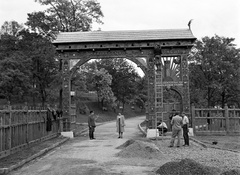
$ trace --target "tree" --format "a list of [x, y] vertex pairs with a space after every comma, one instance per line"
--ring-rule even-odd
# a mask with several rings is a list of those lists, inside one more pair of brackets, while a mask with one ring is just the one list
[[34, 12], [28, 15], [28, 20], [26, 24], [33, 30], [45, 35], [48, 36], [56, 32], [70, 32], [83, 31], [87, 31], [91, 30], [91, 26], [93, 22], [102, 23], [101, 19], [103, 15], [100, 4], [95, 0], [39, 0], [34, 0], [42, 5], [46, 5], [48, 7], [46, 11], [42, 12]]
[[23, 29], [23, 26], [18, 23], [19, 22], [13, 21], [5, 21], [3, 25], [1, 27], [1, 31], [0, 33], [4, 34], [13, 35], [11, 36], [16, 36], [18, 32], [22, 29]]
[[18, 50], [16, 44], [16, 43], [18, 40], [18, 38], [14, 36], [7, 34], [3, 34], [5, 35], [2, 35], [0, 42], [0, 60], [6, 59], [5, 58], [10, 56], [15, 52]]
[[134, 68], [130, 63], [126, 61], [127, 60], [122, 58], [118, 58], [116, 59], [104, 59], [96, 61], [96, 63], [99, 68], [103, 68], [107, 70], [112, 77], [112, 83], [111, 87], [114, 94], [118, 101], [123, 105], [123, 109], [124, 109], [124, 105], [131, 102], [135, 97], [137, 93], [136, 86], [136, 81], [139, 77]]
[[[28, 65], [28, 59], [24, 53], [19, 49], [19, 38], [16, 33], [12, 32], [9, 30], [3, 34], [0, 41], [0, 80], [1, 97], [6, 99], [9, 101], [16, 100], [20, 101], [25, 99], [24, 98], [28, 93], [30, 87], [29, 78], [30, 72], [26, 65]], [[7, 24], [6, 21], [5, 24]], [[18, 26], [17, 23], [16, 26]]]
[[211, 107], [219, 105], [222, 107], [226, 104], [230, 104], [237, 99], [239, 99], [239, 95], [236, 96], [236, 92], [238, 95], [240, 91], [240, 86], [239, 82], [240, 74], [239, 68], [240, 64], [240, 58], [239, 49], [236, 49], [232, 43], [235, 39], [231, 38], [220, 37], [216, 35], [213, 37], [204, 37], [201, 41], [197, 41], [193, 50], [189, 58], [190, 62], [190, 85], [192, 101], [197, 102], [203, 104], [205, 100], [207, 103], [207, 107]]
[[[32, 30], [49, 39], [54, 40], [56, 35], [56, 33], [63, 32], [90, 31], [93, 22], [102, 23], [101, 19], [103, 15], [100, 4], [95, 0], [38, 0], [34, 0], [42, 5], [45, 5], [49, 8], [43, 12], [35, 12], [28, 15], [28, 20], [25, 24]], [[63, 89], [59, 89], [60, 106], [62, 106], [62, 95]], [[60, 77], [62, 76], [57, 76]]]
[[7, 101], [12, 101], [13, 97], [15, 97], [15, 99], [24, 99], [24, 95], [27, 94], [29, 87], [30, 89], [29, 76], [29, 71], [25, 69], [24, 60], [24, 55], [18, 52], [19, 53], [14, 52], [11, 56], [7, 57], [0, 61], [0, 87], [1, 97], [3, 97], [7, 99]]
[[[74, 78], [72, 78], [72, 81], [77, 82], [79, 82], [78, 88], [79, 87], [81, 87], [81, 91], [86, 91], [84, 90], [91, 91], [96, 91], [98, 96], [98, 100], [99, 104], [101, 101], [101, 106], [103, 107], [110, 104], [113, 108], [114, 107], [116, 98], [115, 98], [111, 88], [112, 81], [112, 77], [108, 72], [108, 71], [103, 68], [98, 68], [98, 67], [95, 61], [91, 61], [82, 65], [79, 71], [79, 75], [81, 76]], [[81, 81], [82, 84], [80, 84]], [[86, 87], [84, 86], [85, 84], [86, 86]]]
[[114, 95], [110, 86], [111, 86], [112, 82], [112, 77], [105, 69], [101, 68], [100, 70], [96, 70], [94, 74], [93, 83], [95, 86], [98, 96], [98, 98], [101, 103], [102, 107], [106, 104], [104, 103], [111, 104], [115, 103], [115, 99]]
[[[46, 101], [50, 91], [49, 92], [50, 85], [57, 73], [57, 62], [54, 58], [55, 54], [55, 50], [49, 38], [43, 36], [38, 33], [30, 32], [29, 30], [25, 29], [15, 21], [10, 22], [5, 22], [1, 29], [5, 33], [1, 36], [0, 45], [0, 57], [1, 77], [3, 81], [1, 83], [2, 93], [2, 97], [6, 97], [8, 100], [12, 99], [9, 94], [15, 95], [15, 94], [23, 99], [23, 97], [31, 96], [33, 99], [33, 104], [40, 97], [43, 106]], [[10, 85], [13, 86], [11, 89]]]
[[136, 78], [135, 88], [136, 90], [135, 96], [133, 100], [134, 104], [135, 104], [140, 108], [143, 110], [145, 108], [145, 104], [147, 100], [147, 80], [145, 76], [144, 77], [140, 77]]
[[18, 47], [26, 56], [29, 60], [28, 65], [26, 64], [27, 69], [31, 71], [30, 80], [30, 81], [32, 85], [32, 89], [33, 93], [38, 93], [41, 99], [42, 105], [44, 105], [47, 100], [48, 95], [49, 97], [49, 92], [50, 86], [56, 75], [58, 71], [57, 67], [57, 63], [54, 57], [55, 55], [55, 50], [52, 44], [48, 39], [43, 37], [37, 33], [31, 33], [27, 30], [22, 30], [19, 34], [20, 39], [18, 43]]

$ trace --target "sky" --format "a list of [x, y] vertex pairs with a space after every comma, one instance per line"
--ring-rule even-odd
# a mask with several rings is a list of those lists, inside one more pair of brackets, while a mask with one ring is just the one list
[[[121, 30], [135, 30], [158, 29], [177, 29], [188, 28], [187, 25], [190, 19], [193, 19], [191, 26], [193, 34], [199, 40], [206, 36], [212, 37], [214, 34], [225, 37], [235, 38], [235, 43], [239, 49], [240, 47], [240, 0], [97, 0], [101, 4], [101, 8], [104, 15], [103, 19], [104, 25], [93, 24], [93, 30], [97, 30], [100, 27], [102, 31]], [[0, 0], [0, 26], [6, 21], [16, 20], [19, 23], [25, 23], [27, 20], [27, 13], [31, 13], [35, 11], [40, 11], [46, 8], [33, 0]]]

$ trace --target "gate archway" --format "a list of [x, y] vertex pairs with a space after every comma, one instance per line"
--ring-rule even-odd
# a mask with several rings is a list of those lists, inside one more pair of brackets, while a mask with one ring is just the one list
[[158, 30], [106, 31], [82, 32], [68, 32], [60, 33], [57, 38], [53, 43], [56, 47], [61, 67], [63, 82], [62, 81], [63, 99], [62, 107], [63, 109], [63, 116], [68, 118], [74, 127], [75, 119], [75, 114], [71, 109], [71, 89], [70, 84], [72, 75], [77, 69], [77, 68], [91, 59], [101, 59], [124, 58], [131, 60], [139, 66], [143, 71], [148, 80], [148, 101], [146, 107], [146, 112], [147, 128], [155, 128], [158, 117], [163, 117], [164, 110], [163, 95], [163, 88], [170, 88], [178, 92], [181, 97], [181, 110], [190, 115], [189, 81], [188, 70], [188, 54], [196, 39], [193, 35], [190, 29], [171, 29], [169, 30]]

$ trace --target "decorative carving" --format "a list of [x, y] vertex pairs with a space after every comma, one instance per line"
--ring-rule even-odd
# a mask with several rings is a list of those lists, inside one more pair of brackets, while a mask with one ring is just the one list
[[162, 50], [160, 45], [156, 45], [154, 48], [154, 52], [155, 58], [157, 55], [157, 57], [162, 55]]
[[189, 53], [189, 52], [188, 48], [187, 50], [183, 48], [181, 49], [174, 48], [172, 49], [163, 48], [162, 51], [162, 55], [166, 55], [164, 54], [168, 55], [172, 55], [175, 54], [180, 55]]

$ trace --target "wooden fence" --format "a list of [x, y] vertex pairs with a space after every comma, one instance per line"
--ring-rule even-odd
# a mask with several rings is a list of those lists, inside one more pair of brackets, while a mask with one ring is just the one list
[[4, 108], [0, 109], [0, 158], [5, 157], [30, 145], [31, 144], [52, 138], [57, 136], [61, 129], [62, 125], [61, 119], [54, 120], [52, 119], [51, 129], [48, 132], [46, 127], [47, 121], [47, 110], [42, 108], [34, 109], [27, 107], [22, 108], [18, 108], [11, 106], [7, 106]]
[[196, 107], [192, 106], [192, 113], [191, 111], [192, 116], [191, 116], [193, 131], [195, 135], [240, 135], [240, 109], [224, 107], [224, 109], [218, 109], [214, 108], [210, 109], [194, 108]]

